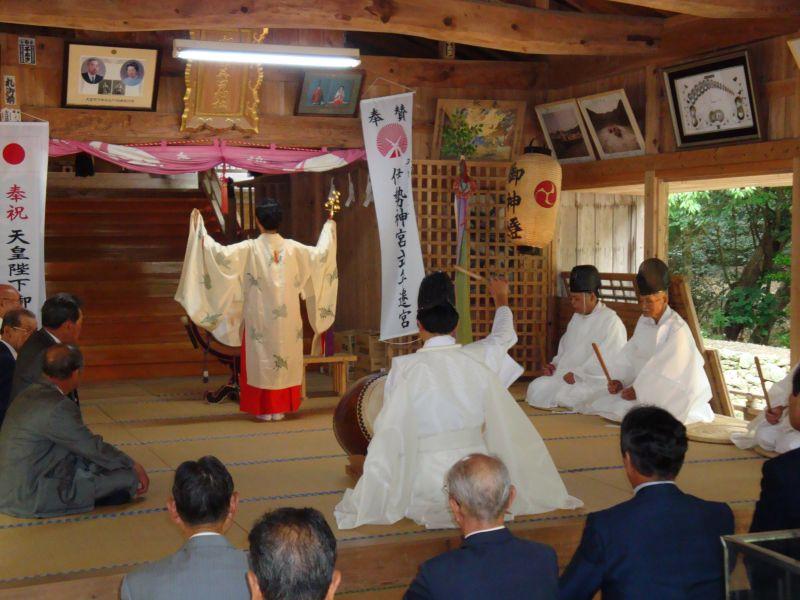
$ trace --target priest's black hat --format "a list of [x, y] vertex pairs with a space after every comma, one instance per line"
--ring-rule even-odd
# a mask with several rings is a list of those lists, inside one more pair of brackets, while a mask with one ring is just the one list
[[417, 305], [420, 310], [447, 304], [454, 307], [455, 305], [455, 290], [453, 282], [448, 275], [441, 271], [437, 271], [424, 277], [420, 284], [418, 295]]
[[572, 293], [593, 293], [597, 295], [601, 284], [601, 279], [598, 269], [592, 265], [578, 265], [571, 270], [569, 280], [569, 291]]
[[648, 258], [640, 266], [636, 277], [636, 281], [639, 293], [642, 296], [655, 294], [660, 291], [668, 291], [670, 283], [670, 277], [668, 267], [662, 260], [655, 258]]

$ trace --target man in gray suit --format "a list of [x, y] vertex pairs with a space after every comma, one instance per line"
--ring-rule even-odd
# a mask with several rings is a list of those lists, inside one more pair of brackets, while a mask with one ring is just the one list
[[176, 553], [166, 558], [139, 568], [128, 574], [122, 581], [121, 600], [202, 600], [207, 599], [246, 600], [250, 597], [247, 584], [248, 561], [244, 552], [233, 547], [223, 535], [232, 525], [238, 502], [238, 493], [234, 492], [233, 480], [225, 466], [215, 457], [207, 456], [195, 461], [185, 461], [176, 470], [172, 491], [167, 506], [171, 518], [181, 530], [187, 541]]
[[64, 344], [55, 344], [44, 351], [41, 379], [30, 386], [11, 403], [0, 432], [0, 512], [19, 517], [51, 517], [90, 511], [98, 504], [122, 504], [147, 491], [149, 481], [144, 469], [127, 455], [92, 433], [83, 422], [79, 408], [68, 396], [79, 384], [84, 359], [77, 348]]

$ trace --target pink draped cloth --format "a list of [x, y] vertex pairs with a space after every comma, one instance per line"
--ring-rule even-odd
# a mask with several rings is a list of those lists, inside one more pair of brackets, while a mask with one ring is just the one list
[[214, 145], [156, 145], [140, 146], [118, 145], [95, 141], [84, 142], [56, 139], [50, 139], [49, 157], [57, 157], [84, 152], [132, 171], [166, 175], [203, 171], [224, 163], [250, 171], [267, 174], [279, 174], [299, 172], [321, 172], [342, 167], [365, 157], [364, 148], [339, 150], [317, 149], [290, 149], [273, 146], [265, 147], [229, 146], [215, 139]]

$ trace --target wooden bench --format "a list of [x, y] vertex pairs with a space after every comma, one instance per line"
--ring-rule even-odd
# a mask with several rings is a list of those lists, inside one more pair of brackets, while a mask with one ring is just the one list
[[[704, 348], [698, 319], [687, 281], [680, 275], [672, 275], [669, 292], [669, 304], [687, 323], [705, 363], [705, 368], [712, 390], [711, 406], [715, 413], [733, 417], [733, 410], [717, 350]], [[626, 326], [628, 337], [632, 335], [641, 313], [638, 303], [638, 292], [634, 274], [620, 273], [600, 273], [602, 284], [598, 296], [607, 306], [615, 311]], [[568, 297], [559, 297], [554, 304], [556, 310], [553, 339], [557, 342], [566, 330], [567, 325], [574, 313]], [[568, 289], [569, 272], [561, 272], [561, 278], [565, 290]], [[547, 358], [553, 357], [553, 352]]]
[[[348, 383], [348, 363], [356, 362], [357, 358], [354, 354], [335, 354], [328, 356], [313, 356], [307, 355], [303, 357], [304, 367], [311, 365], [330, 365], [333, 382], [333, 391], [339, 396], [343, 395], [347, 389]], [[307, 398], [305, 368], [302, 383], [302, 398]]]

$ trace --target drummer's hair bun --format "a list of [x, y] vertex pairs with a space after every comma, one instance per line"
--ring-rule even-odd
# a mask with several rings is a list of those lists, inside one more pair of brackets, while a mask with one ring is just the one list
[[451, 306], [455, 306], [455, 291], [453, 283], [449, 276], [444, 273], [439, 271], [430, 274], [424, 277], [420, 284], [417, 304], [419, 309], [428, 309], [437, 306], [447, 304]]
[[458, 313], [453, 305], [450, 302], [446, 301], [434, 306], [418, 309], [417, 315], [417, 319], [424, 329], [430, 333], [443, 335], [450, 334], [457, 326], [459, 319]]

